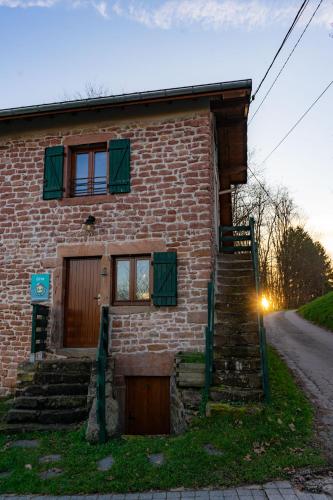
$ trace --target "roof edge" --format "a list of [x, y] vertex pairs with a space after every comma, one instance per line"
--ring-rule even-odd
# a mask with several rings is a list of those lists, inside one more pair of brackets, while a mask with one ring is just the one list
[[143, 101], [151, 101], [152, 102], [160, 100], [178, 98], [187, 98], [198, 95], [207, 95], [229, 90], [248, 89], [251, 93], [252, 87], [252, 79], [240, 80], [199, 85], [172, 88], [123, 94], [118, 95], [77, 100], [52, 103], [5, 109], [0, 110], [0, 120], [7, 120], [18, 119], [41, 114], [49, 114], [82, 110], [85, 111], [106, 106], [132, 104], [138, 104]]

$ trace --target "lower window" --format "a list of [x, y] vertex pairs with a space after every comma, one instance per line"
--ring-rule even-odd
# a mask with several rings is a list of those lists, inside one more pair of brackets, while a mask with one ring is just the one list
[[114, 259], [113, 302], [115, 304], [121, 305], [131, 304], [136, 305], [150, 302], [151, 296], [151, 256], [136, 256], [134, 257], [118, 257]]

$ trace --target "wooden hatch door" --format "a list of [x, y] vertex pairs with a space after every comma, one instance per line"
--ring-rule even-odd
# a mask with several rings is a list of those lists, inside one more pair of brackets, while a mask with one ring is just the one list
[[100, 276], [101, 268], [100, 266], [101, 258], [74, 258], [66, 260], [66, 280], [65, 297], [64, 320], [64, 347], [78, 348], [82, 347], [97, 347], [99, 334], [100, 308], [98, 301], [98, 296], [100, 292]]
[[142, 376], [132, 377], [126, 377], [126, 404], [125, 433], [130, 434], [152, 435], [155, 434], [170, 434], [170, 377]]

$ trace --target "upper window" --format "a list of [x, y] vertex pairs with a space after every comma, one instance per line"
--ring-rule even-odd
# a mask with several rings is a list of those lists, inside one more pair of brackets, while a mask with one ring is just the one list
[[134, 257], [123, 257], [115, 258], [114, 263], [114, 281], [113, 294], [114, 298], [113, 302], [116, 304], [137, 304], [149, 302], [151, 297], [151, 260], [150, 256], [138, 256]]
[[107, 147], [105, 143], [92, 146], [81, 146], [71, 150], [71, 157], [72, 161], [71, 170], [71, 196], [83, 196], [103, 194], [107, 193]]

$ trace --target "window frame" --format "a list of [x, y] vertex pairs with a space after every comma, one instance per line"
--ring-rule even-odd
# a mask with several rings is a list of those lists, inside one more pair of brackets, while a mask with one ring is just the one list
[[[71, 198], [88, 198], [92, 196], [104, 196], [108, 194], [109, 182], [109, 169], [108, 167], [109, 151], [107, 142], [99, 142], [101, 143], [86, 144], [82, 145], [70, 146], [70, 155], [69, 196]], [[104, 152], [106, 155], [106, 177], [105, 175], [106, 184], [104, 192], [94, 192], [93, 185], [91, 192], [90, 192], [88, 187], [88, 193], [86, 194], [79, 193], [75, 195], [74, 182], [76, 178], [76, 161], [77, 155], [87, 153], [88, 155], [88, 176], [87, 180], [93, 182], [95, 169], [94, 156], [96, 152]]]
[[[117, 306], [122, 306], [131, 305], [135, 306], [142, 305], [150, 305], [152, 300], [153, 283], [152, 260], [152, 254], [141, 254], [139, 255], [121, 255], [113, 257], [112, 268], [112, 281], [111, 279], [112, 287], [112, 305]], [[149, 299], [145, 300], [139, 300], [135, 299], [136, 287], [136, 283], [137, 267], [136, 263], [140, 260], [149, 260]], [[117, 280], [117, 261], [130, 261], [129, 278], [129, 300], [116, 300]]]

